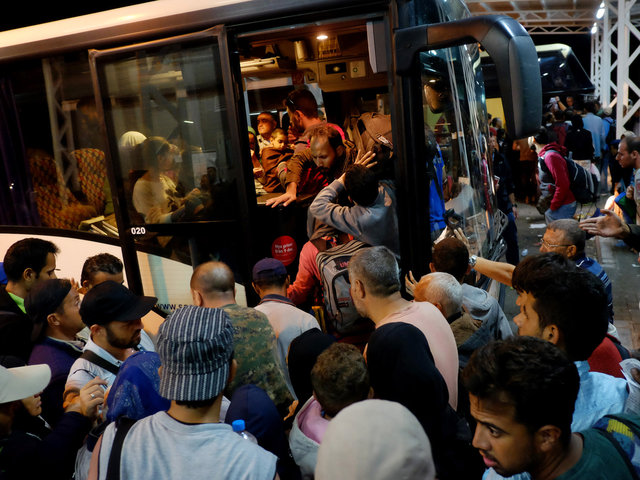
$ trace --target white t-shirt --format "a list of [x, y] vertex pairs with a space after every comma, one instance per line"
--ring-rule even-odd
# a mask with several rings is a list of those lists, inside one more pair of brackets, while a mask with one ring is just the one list
[[[223, 423], [185, 424], [174, 419], [166, 412], [159, 412], [135, 423], [125, 438], [122, 449], [120, 476], [122, 479], [151, 480], [174, 480], [179, 478], [218, 480], [271, 480], [275, 477], [277, 457], [255, 444], [234, 433], [230, 425]], [[110, 424], [104, 432], [99, 455], [99, 480], [106, 480], [107, 468], [115, 433], [115, 424]]]

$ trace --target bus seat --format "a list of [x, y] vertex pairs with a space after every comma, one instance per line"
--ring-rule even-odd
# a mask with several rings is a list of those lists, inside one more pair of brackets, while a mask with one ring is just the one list
[[89, 204], [95, 207], [96, 211], [100, 213], [104, 211], [106, 200], [105, 186], [104, 182], [107, 181], [107, 174], [105, 160], [105, 155], [103, 151], [95, 148], [83, 148], [70, 152], [76, 160], [78, 168], [78, 175], [81, 191], [85, 196]]
[[96, 216], [97, 212], [93, 206], [80, 204], [68, 187], [64, 183], [62, 174], [53, 157], [42, 150], [29, 149], [27, 153], [28, 161], [36, 197], [36, 206], [43, 225], [54, 228], [77, 229], [81, 221]]

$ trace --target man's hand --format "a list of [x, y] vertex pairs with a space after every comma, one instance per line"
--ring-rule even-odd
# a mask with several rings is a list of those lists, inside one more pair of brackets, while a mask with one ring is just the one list
[[374, 161], [376, 154], [375, 152], [371, 151], [366, 152], [358, 151], [357, 156], [354, 162], [354, 165], [362, 165], [368, 168], [375, 166], [378, 162]]
[[77, 396], [72, 399], [66, 408], [66, 412], [75, 411], [89, 418], [96, 418], [99, 413], [99, 407], [104, 403], [106, 382], [98, 376], [81, 388]]
[[458, 227], [453, 232], [455, 237], [463, 243], [469, 252], [470, 252], [470, 246], [469, 242], [462, 229]]
[[606, 237], [611, 237], [622, 238], [628, 231], [626, 225], [613, 211], [604, 209], [600, 211], [605, 215], [598, 217], [585, 219], [581, 221], [579, 225], [581, 229], [590, 234]]
[[412, 297], [414, 297], [414, 292], [415, 288], [419, 282], [415, 279], [411, 271], [409, 271], [409, 272], [405, 277], [405, 286], [407, 294], [408, 294]]
[[[356, 159], [354, 161], [353, 165], [362, 165], [367, 168], [371, 168], [378, 163], [374, 160], [376, 156], [376, 153], [371, 151], [364, 153], [362, 151], [358, 151]], [[345, 171], [337, 180], [344, 185], [346, 175]]]
[[629, 185], [626, 190], [625, 195], [625, 196], [631, 200], [635, 199], [634, 198], [634, 187], [633, 185]]
[[268, 200], [264, 203], [268, 206], [275, 207], [279, 205], [287, 206], [291, 203], [297, 199], [297, 195], [288, 193], [285, 193], [277, 197]]
[[270, 206], [273, 208], [279, 205], [287, 206], [296, 200], [297, 196], [297, 185], [294, 181], [287, 184], [285, 193], [277, 197], [270, 199], [265, 202], [265, 205]]

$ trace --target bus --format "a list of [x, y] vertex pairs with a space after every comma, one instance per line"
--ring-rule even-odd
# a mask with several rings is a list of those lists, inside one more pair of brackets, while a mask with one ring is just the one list
[[[571, 96], [578, 100], [597, 100], [594, 95], [595, 87], [582, 65], [570, 46], [559, 43], [536, 45], [540, 70], [543, 106], [551, 104], [556, 97], [560, 97], [561, 101], [565, 101], [566, 97]], [[481, 59], [488, 113], [503, 118], [497, 74], [493, 59], [485, 52], [481, 52]]]
[[[473, 254], [498, 259], [503, 249], [500, 234], [505, 222], [497, 211], [487, 144], [488, 126], [480, 53], [486, 50], [496, 66], [507, 130], [514, 139], [529, 136], [541, 123], [540, 75], [535, 46], [522, 26], [507, 16], [472, 17], [461, 0], [340, 0], [181, 0], [159, 0], [0, 33], [1, 130], [0, 253], [20, 237], [37, 236], [51, 240], [62, 250], [58, 257], [59, 277], [77, 278], [86, 257], [106, 251], [123, 259], [127, 286], [137, 293], [158, 297], [157, 310], [165, 315], [190, 302], [189, 280], [195, 265], [218, 258], [233, 268], [238, 304], [254, 305], [259, 301], [251, 286], [251, 267], [257, 260], [271, 255], [282, 260], [294, 277], [301, 247], [307, 239], [305, 228], [309, 199], [302, 196], [292, 205], [273, 208], [264, 204], [270, 195], [259, 191], [254, 178], [248, 132], [261, 112], [271, 112], [279, 121], [286, 122], [284, 99], [292, 89], [309, 89], [316, 98], [321, 115], [338, 126], [351, 138], [354, 122], [365, 113], [376, 113], [389, 121], [393, 146], [389, 177], [397, 196], [401, 270], [427, 274], [432, 248], [430, 209], [433, 163], [438, 156], [444, 167], [441, 200], [450, 218], [463, 228]], [[166, 172], [186, 194], [194, 189], [207, 194], [206, 214], [169, 220], [142, 216], [133, 196], [134, 185], [148, 169], [130, 147], [140, 138], [160, 137], [170, 143], [173, 157]], [[435, 88], [442, 105], [433, 107], [429, 93]]]

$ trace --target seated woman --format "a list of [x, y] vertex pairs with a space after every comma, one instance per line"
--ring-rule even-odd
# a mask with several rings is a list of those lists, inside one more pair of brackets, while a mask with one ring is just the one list
[[199, 197], [199, 190], [195, 189], [184, 198], [179, 195], [175, 182], [168, 176], [162, 173], [171, 169], [173, 164], [173, 151], [170, 143], [161, 137], [149, 137], [139, 145], [142, 160], [147, 170], [136, 182], [134, 186], [132, 199], [134, 207], [143, 217], [146, 223], [170, 223], [180, 221], [192, 216], [202, 209], [202, 203]]

